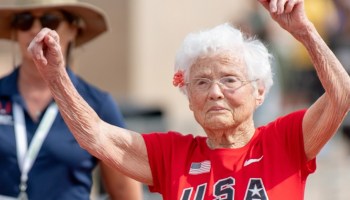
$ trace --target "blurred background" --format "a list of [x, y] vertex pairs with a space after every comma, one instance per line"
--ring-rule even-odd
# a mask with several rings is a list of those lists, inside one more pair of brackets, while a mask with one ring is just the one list
[[[143, 0], [84, 0], [104, 9], [109, 20], [110, 30], [93, 41], [74, 52], [74, 62], [79, 68], [73, 66], [74, 70], [85, 79], [112, 94], [121, 107], [129, 129], [145, 133], [155, 131], [175, 130], [186, 134], [191, 133], [197, 135], [204, 134], [196, 123], [189, 109], [186, 97], [175, 88], [172, 84], [174, 58], [177, 50], [185, 36], [190, 32], [206, 29], [222, 23], [229, 22], [250, 34], [263, 40], [275, 58], [273, 66], [273, 70], [275, 75], [274, 84], [265, 102], [257, 111], [255, 116], [256, 126], [262, 125], [279, 116], [294, 110], [306, 107], [323, 93], [322, 89], [304, 48], [273, 22], [262, 8], [256, 1], [226, 0], [215, 1], [211, 0], [151, 0], [147, 1]], [[307, 184], [305, 200], [350, 200], [350, 139], [349, 126], [350, 122], [345, 122], [335, 137], [327, 145], [317, 159], [318, 167], [316, 172], [310, 176]], [[349, 73], [350, 67], [350, 0], [305, 0], [308, 15], [314, 23], [325, 40], [334, 51]], [[16, 55], [17, 47], [11, 43], [0, 40], [0, 76], [9, 73], [18, 59]], [[92, 199], [101, 199], [104, 193], [99, 177], [96, 178]], [[145, 186], [145, 199], [161, 199], [159, 195], [150, 194]], [[12, 0], [0, 0], [6, 4]]]

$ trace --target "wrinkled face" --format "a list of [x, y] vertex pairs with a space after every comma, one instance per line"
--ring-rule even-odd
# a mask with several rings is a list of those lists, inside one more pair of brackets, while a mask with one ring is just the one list
[[60, 42], [63, 52], [65, 53], [67, 49], [68, 44], [75, 39], [77, 32], [77, 28], [69, 23], [65, 18], [62, 12], [55, 10], [37, 9], [39, 10], [34, 10], [22, 13], [20, 13], [22, 18], [21, 22], [21, 26], [26, 26], [25, 24], [28, 24], [28, 18], [34, 17], [35, 19], [32, 24], [27, 26], [30, 28], [23, 30], [16, 28], [16, 35], [18, 44], [23, 57], [23, 59], [31, 59], [27, 49], [29, 45], [32, 40], [42, 28], [42, 22], [40, 22], [39, 18], [42, 17], [42, 21], [44, 21], [44, 25], [46, 23], [54, 23], [52, 18], [59, 18], [60, 20], [55, 29], [60, 37]]
[[[189, 80], [189, 84], [187, 86], [190, 108], [193, 112], [196, 119], [201, 126], [205, 129], [225, 129], [238, 126], [243, 123], [252, 120], [254, 110], [261, 102], [261, 97], [253, 86], [254, 81], [249, 81], [247, 78], [246, 64], [242, 58], [228, 54], [222, 54], [216, 56], [199, 59], [190, 69]], [[194, 82], [194, 80], [198, 80], [198, 78], [205, 78], [211, 80], [216, 80], [205, 90], [199, 86], [203, 83]], [[230, 88], [225, 86], [226, 85], [231, 86], [230, 80], [240, 80], [241, 85]], [[222, 77], [229, 77], [228, 81]], [[217, 81], [221, 79], [221, 83]]]

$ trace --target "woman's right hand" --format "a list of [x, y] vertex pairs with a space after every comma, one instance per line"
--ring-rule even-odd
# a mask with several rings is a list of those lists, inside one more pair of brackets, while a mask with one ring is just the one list
[[60, 44], [59, 40], [59, 36], [56, 31], [47, 28], [43, 28], [36, 36], [31, 42], [28, 48], [29, 53], [32, 55], [33, 60], [44, 79], [48, 79], [56, 77], [62, 70], [65, 71], [65, 62], [64, 57], [62, 53]]

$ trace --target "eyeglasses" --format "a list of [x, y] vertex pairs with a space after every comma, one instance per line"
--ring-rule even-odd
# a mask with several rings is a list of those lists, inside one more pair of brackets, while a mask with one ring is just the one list
[[193, 79], [189, 82], [186, 83], [186, 85], [189, 85], [192, 90], [199, 91], [206, 91], [211, 87], [213, 83], [217, 83], [220, 86], [226, 89], [235, 90], [250, 82], [256, 81], [259, 79], [243, 81], [234, 76], [226, 76], [224, 77], [223, 77], [218, 80], [213, 80], [206, 78], [197, 78]]
[[61, 22], [66, 19], [62, 16], [57, 15], [59, 14], [47, 13], [39, 17], [33, 15], [29, 12], [23, 12], [25, 13], [20, 13], [15, 15], [12, 23], [13, 27], [22, 31], [27, 31], [31, 29], [36, 19], [39, 19], [40, 22], [42, 27], [46, 27], [54, 30], [57, 29]]

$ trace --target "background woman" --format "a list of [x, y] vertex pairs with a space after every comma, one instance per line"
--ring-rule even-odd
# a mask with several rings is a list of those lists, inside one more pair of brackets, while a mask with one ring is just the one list
[[141, 199], [141, 188], [140, 184], [112, 169], [80, 147], [67, 127], [58, 111], [49, 89], [37, 70], [31, 56], [27, 50], [29, 43], [40, 30], [44, 27], [56, 30], [60, 37], [60, 51], [64, 55], [67, 72], [81, 95], [102, 119], [112, 124], [123, 127], [124, 123], [119, 109], [111, 95], [96, 88], [75, 75], [68, 64], [72, 48], [86, 44], [107, 30], [106, 20], [103, 11], [92, 5], [71, 0], [18, 0], [14, 6], [0, 6], [0, 38], [17, 41], [21, 54], [22, 60], [12, 73], [0, 79], [0, 130], [0, 199], [4, 198], [17, 197], [22, 190], [22, 195], [27, 195], [30, 200], [55, 199], [69, 200], [76, 199], [90, 199], [90, 195], [92, 183], [92, 172], [99, 163], [106, 189], [112, 199]]

